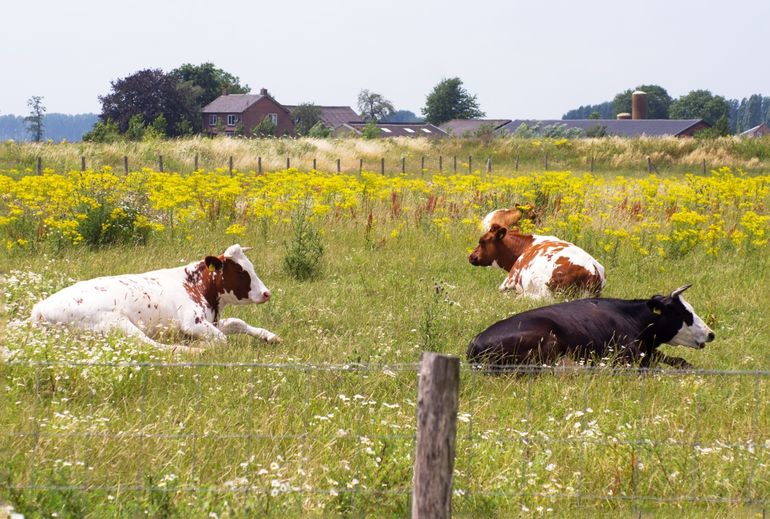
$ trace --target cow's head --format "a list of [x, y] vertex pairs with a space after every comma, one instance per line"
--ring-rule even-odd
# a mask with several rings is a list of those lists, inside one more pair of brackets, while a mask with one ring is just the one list
[[713, 331], [695, 312], [692, 306], [683, 299], [681, 294], [692, 285], [686, 285], [675, 290], [667, 297], [656, 295], [647, 301], [647, 305], [656, 317], [656, 331], [665, 343], [690, 347], [700, 349], [704, 347], [706, 343], [714, 340], [715, 336]]
[[243, 248], [238, 244], [230, 246], [221, 256], [207, 256], [204, 261], [209, 270], [221, 273], [220, 302], [227, 304], [265, 303], [270, 298], [271, 293], [257, 275], [251, 262], [244, 253], [251, 248]]
[[508, 229], [497, 224], [492, 224], [489, 231], [485, 232], [479, 239], [478, 245], [469, 256], [468, 261], [475, 266], [482, 266], [501, 265], [505, 258], [510, 255], [503, 243], [503, 241], [508, 231]]

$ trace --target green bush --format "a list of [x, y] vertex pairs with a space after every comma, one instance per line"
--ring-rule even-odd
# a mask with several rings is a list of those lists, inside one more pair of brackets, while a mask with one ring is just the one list
[[306, 202], [294, 215], [292, 219], [293, 237], [292, 241], [285, 245], [286, 251], [284, 258], [284, 267], [291, 276], [299, 280], [306, 280], [317, 276], [321, 268], [321, 261], [324, 251], [319, 230], [312, 225], [308, 218], [308, 203]]

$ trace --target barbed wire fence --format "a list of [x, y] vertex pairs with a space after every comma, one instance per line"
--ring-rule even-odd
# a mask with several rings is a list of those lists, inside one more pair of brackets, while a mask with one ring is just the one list
[[[400, 468], [401, 475], [415, 463], [415, 412], [420, 364], [332, 364], [211, 362], [105, 362], [15, 361], [0, 362], [0, 397], [18, 397], [12, 421], [2, 427], [0, 451], [18, 471], [0, 482], [4, 492], [169, 492], [295, 496], [301, 512], [303, 496], [352, 496], [358, 499], [402, 499], [407, 510], [412, 496], [412, 480], [396, 475], [384, 485], [319, 484], [297, 474], [309, 473], [307, 457], [294, 456], [296, 474], [276, 486], [261, 486], [235, 476], [237, 467], [221, 467], [233, 478], [222, 483], [207, 466], [212, 445], [249, 455], [262, 447], [272, 456], [284, 446], [306, 453], [339, 440], [377, 450], [378, 467]], [[725, 505], [754, 507], [765, 515], [770, 508], [770, 370], [685, 370], [555, 366], [524, 366], [491, 372], [462, 365], [457, 450], [454, 456], [454, 504], [461, 510], [475, 498], [564, 503], [577, 507], [633, 505], [638, 512], [646, 505]], [[731, 426], [713, 433], [703, 430], [708, 416], [721, 402], [698, 403], [696, 394], [679, 409], [658, 408], [659, 381], [670, 379], [688, 388], [716, 387], [741, 396], [744, 406], [733, 411], [745, 419], [749, 428], [731, 434]], [[129, 417], [118, 430], [82, 422], [71, 431], [48, 418], [76, 416], [76, 408], [107, 402], [117, 406], [130, 401], [120, 413]], [[628, 403], [622, 434], [598, 433], [586, 414], [600, 400]], [[171, 483], [147, 478], [155, 448], [176, 457], [173, 448], [184, 445], [184, 472]], [[584, 419], [542, 429], [543, 424], [554, 423], [541, 393], [544, 385], [550, 390], [562, 388], [571, 413]], [[665, 415], [690, 412], [689, 430], [675, 431], [667, 438], [645, 428]], [[235, 419], [231, 424], [181, 426], [167, 419], [203, 416], [214, 404], [232, 404], [217, 420]], [[665, 481], [657, 487], [645, 471], [644, 462], [667, 466], [667, 455], [681, 475], [681, 482]], [[189, 405], [177, 415], [161, 416], [164, 390], [183, 391]], [[735, 478], [728, 484], [701, 472], [702, 454], [720, 455], [724, 469], [719, 478]], [[125, 381], [83, 391], [93, 371], [115, 371], [113, 380]], [[382, 415], [395, 408], [413, 419], [391, 430], [382, 426]], [[336, 405], [346, 399], [365, 403], [347, 414], [345, 423], [335, 423]], [[618, 460], [617, 471], [597, 477], [602, 452]], [[351, 475], [364, 475], [370, 455], [358, 454]], [[230, 384], [235, 397], [209, 394], [211, 385]], [[396, 399], [392, 383], [399, 385], [402, 402], [375, 401], [373, 394]], [[566, 467], [559, 484], [548, 485], [548, 474]], [[59, 481], [49, 478], [52, 468], [66, 471], [71, 479]], [[194, 379], [194, 387], [169, 382]], [[348, 397], [340, 392], [357, 388], [362, 392]], [[273, 423], [256, 423], [267, 414]], [[76, 453], [76, 462], [61, 459]], [[178, 465], [159, 463], [153, 469]], [[511, 475], [499, 480], [499, 472]], [[493, 388], [506, 394], [488, 393]], [[625, 379], [624, 387], [613, 384]]]

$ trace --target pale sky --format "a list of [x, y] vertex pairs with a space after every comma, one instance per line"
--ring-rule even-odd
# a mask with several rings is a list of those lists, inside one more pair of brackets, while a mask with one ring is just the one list
[[419, 116], [427, 94], [440, 79], [459, 76], [470, 93], [476, 94], [482, 110], [491, 118], [559, 118], [567, 110], [612, 99], [616, 93], [640, 84], [660, 84], [675, 98], [697, 88], [737, 100], [755, 93], [770, 95], [770, 0], [653, 0], [630, 2], [619, 0], [486, 1], [462, 2], [451, 0], [331, 0], [271, 1], [132, 0], [124, 3], [105, 0], [9, 0], [3, 3], [0, 24], [0, 114], [27, 115], [27, 98], [40, 94], [49, 113], [101, 112], [98, 97], [109, 92], [110, 82], [144, 68], [159, 68], [168, 71], [184, 63], [211, 63], [235, 75], [255, 92], [264, 86], [282, 104], [356, 105], [358, 92], [365, 88], [383, 95], [398, 109], [412, 110]]

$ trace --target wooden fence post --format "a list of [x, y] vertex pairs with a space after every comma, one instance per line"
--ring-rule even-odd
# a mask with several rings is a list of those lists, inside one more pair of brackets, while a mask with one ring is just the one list
[[705, 177], [707, 169], [706, 164], [706, 160], [704, 157], [702, 165], [703, 174]]
[[595, 164], [595, 156], [593, 153], [591, 156], [590, 166], [590, 170], [592, 174], [594, 172]]
[[162, 172], [164, 171], [163, 161], [163, 157], [162, 155], [158, 155], [159, 167], [159, 171]]
[[199, 168], [199, 158], [197, 152], [194, 157], [194, 169], [196, 172]]
[[81, 156], [81, 171], [85, 171], [86, 169], [86, 160], [85, 156]]
[[472, 171], [472, 156], [469, 155], [468, 158], [468, 172], [471, 173]]
[[262, 158], [260, 157], [258, 157], [258, 174], [262, 174]]
[[515, 159], [515, 170], [518, 171], [519, 167], [519, 157], [520, 157], [519, 153], [517, 153]]
[[405, 173], [405, 157], [402, 156], [401, 161], [401, 173]]
[[233, 169], [233, 158], [231, 155], [229, 158], [229, 173], [232, 177]]
[[337, 172], [340, 173], [341, 171], [341, 165], [339, 157], [336, 161], [337, 168]]
[[286, 169], [290, 169], [290, 157], [287, 157], [286, 160]]
[[359, 176], [362, 172], [363, 168], [363, 159], [359, 159]]
[[423, 155], [421, 158], [421, 172], [425, 170], [425, 158]]
[[443, 156], [439, 156], [439, 171], [440, 173], [443, 172]]
[[130, 172], [129, 171], [128, 157], [126, 156], [123, 157], [124, 172], [126, 175]]
[[491, 173], [492, 170], [492, 166], [491, 157], [488, 157], [486, 163], [486, 171], [487, 173]]
[[456, 173], [457, 171], [457, 157], [455, 156], [453, 156], [453, 172]]
[[317, 160], [315, 157], [313, 160], [313, 170], [317, 170]]
[[38, 156], [37, 159], [37, 174], [40, 175], [42, 174], [42, 158]]
[[381, 158], [381, 174], [384, 175], [385, 175], [385, 160], [384, 158], [385, 157]]
[[418, 389], [416, 447], [413, 477], [412, 512], [412, 519], [447, 519], [451, 517], [451, 505], [453, 470], [455, 454], [456, 424], [458, 406], [460, 362], [459, 358], [430, 352], [423, 352], [421, 358]]

